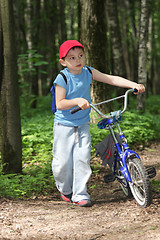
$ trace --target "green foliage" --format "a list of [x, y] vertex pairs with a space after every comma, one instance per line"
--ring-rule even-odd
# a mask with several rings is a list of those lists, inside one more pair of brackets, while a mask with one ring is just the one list
[[156, 115], [160, 114], [160, 96], [158, 95], [150, 95], [148, 99], [146, 100], [147, 112], [150, 112], [148, 113]]
[[19, 82], [19, 86], [21, 91], [20, 98], [22, 99], [21, 103], [23, 103], [23, 106], [21, 106], [27, 110], [31, 108], [30, 107], [34, 101], [38, 100], [38, 96], [31, 94], [30, 87], [30, 81], [27, 81], [34, 75], [38, 75], [39, 73], [43, 74], [47, 74], [47, 72], [41, 69], [42, 66], [47, 65], [49, 63], [43, 60], [43, 56], [36, 51], [38, 50], [28, 50], [26, 53], [18, 55], [18, 66]]
[[[33, 118], [38, 114], [42, 115], [41, 114], [50, 116], [52, 118], [53, 115], [51, 107], [52, 107], [52, 98], [51, 94], [46, 95], [48, 96], [39, 97], [35, 98], [37, 99], [37, 107], [36, 109], [32, 109], [31, 110], [30, 105], [32, 101], [33, 100], [29, 101], [30, 97], [26, 96], [27, 97], [21, 96], [20, 100], [21, 114], [22, 121], [28, 121], [28, 118]], [[26, 103], [26, 99], [28, 100]]]
[[[125, 135], [130, 146], [131, 148], [133, 144], [134, 144], [138, 145], [147, 143], [151, 141], [158, 140], [160, 139], [160, 134], [158, 130], [158, 122], [160, 122], [160, 117], [159, 120], [153, 116], [149, 114], [143, 114], [143, 115], [137, 112], [126, 112], [123, 117], [123, 121], [120, 124], [121, 128]], [[97, 128], [95, 124], [92, 124], [90, 128], [92, 137], [92, 144], [93, 146], [97, 144], [110, 134], [108, 130], [99, 130], [98, 127]], [[155, 124], [155, 121], [157, 121], [157, 124]], [[115, 131], [117, 131], [116, 129], [115, 127]]]
[[28, 168], [24, 168], [24, 173], [23, 175], [19, 175], [13, 174], [4, 175], [0, 172], [0, 196], [11, 198], [17, 198], [21, 199], [28, 198], [35, 198], [39, 195], [46, 195], [54, 191], [55, 187], [54, 180], [51, 174], [51, 165], [48, 163], [44, 164], [41, 164], [41, 166], [37, 166], [33, 164], [30, 165], [29, 170]]
[[124, 128], [124, 133], [126, 136], [127, 140], [131, 147], [131, 144], [144, 144], [157, 139], [158, 137], [157, 133], [155, 131], [154, 125], [153, 116], [148, 114], [143, 114], [143, 115], [137, 112], [131, 113], [133, 112], [126, 112], [124, 115], [124, 120], [121, 125], [123, 131]]
[[[23, 174], [19, 175], [15, 174], [5, 175], [4, 176], [0, 170], [0, 196], [11, 198], [35, 198], [36, 196], [49, 194], [56, 190], [51, 168], [53, 135], [52, 130], [54, 119], [51, 108], [51, 96], [49, 96], [38, 98], [38, 105], [37, 109], [31, 109], [26, 111], [26, 109], [22, 107], [22, 133], [23, 155]], [[151, 141], [160, 140], [159, 123], [160, 125], [160, 116], [156, 114], [158, 109], [157, 104], [159, 104], [159, 99], [155, 97], [155, 99], [151, 97], [151, 100], [146, 101], [153, 101], [152, 104], [156, 112], [153, 112], [153, 108], [147, 104], [147, 113], [142, 115], [136, 111], [135, 112], [127, 111], [124, 115], [121, 125], [122, 130], [126, 136], [131, 149], [134, 144], [144, 144]], [[104, 139], [109, 134], [109, 130], [99, 130], [96, 124], [92, 123], [90, 126], [91, 136], [93, 149], [92, 150], [92, 155], [95, 154], [94, 146]], [[93, 173], [95, 175], [99, 174], [100, 168], [99, 163], [92, 165]], [[159, 182], [153, 181], [153, 185], [157, 185], [159, 188]], [[153, 114], [149, 114], [151, 110]], [[23, 106], [23, 101], [20, 105]]]
[[153, 179], [151, 183], [152, 187], [154, 191], [158, 191], [159, 193], [160, 189], [160, 181], [159, 181], [155, 179]]
[[98, 175], [100, 171], [101, 166], [102, 165], [96, 162], [92, 167], [92, 172], [96, 175]]
[[[149, 143], [149, 142], [157, 140], [158, 142], [160, 139], [160, 133], [159, 129], [160, 121], [160, 116], [156, 114], [158, 114], [160, 102], [160, 97], [158, 96], [151, 96], [147, 99], [146, 108], [146, 112], [145, 114], [141, 114], [141, 113], [135, 110], [132, 109], [136, 109], [136, 103], [135, 98], [130, 98], [130, 110], [125, 112], [123, 116], [123, 120], [120, 124], [121, 128], [125, 135], [127, 139], [128, 143], [131, 149], [134, 145], [144, 145]], [[108, 130], [99, 130], [96, 124], [91, 124], [90, 128], [92, 139], [92, 146], [94, 146], [104, 139], [104, 138], [110, 134]], [[94, 149], [92, 149], [92, 153], [96, 153]], [[116, 132], [116, 127], [115, 130]]]
[[22, 121], [22, 126], [23, 152], [23, 156], [25, 159], [25, 161], [31, 161], [29, 160], [36, 161], [44, 161], [44, 159], [48, 159], [48, 153], [50, 153], [51, 155], [52, 149], [52, 141], [53, 137], [52, 132], [53, 119], [52, 114], [50, 117], [49, 115], [37, 114], [37, 116], [33, 118], [29, 119], [28, 119], [27, 123], [26, 120]]
[[[18, 57], [18, 67], [19, 71], [18, 72], [21, 77], [24, 73], [28, 73], [29, 72], [33, 74], [36, 74], [36, 68], [41, 66], [44, 65], [48, 65], [48, 62], [41, 60], [43, 57], [41, 54], [37, 53], [37, 50], [27, 50], [27, 52], [23, 54], [19, 54]], [[46, 74], [48, 73], [41, 70], [39, 71], [42, 73]]]
[[[52, 131], [53, 123], [53, 115], [51, 109], [48, 112], [45, 108], [46, 100], [48, 105], [48, 97], [45, 98], [39, 100], [38, 106], [40, 107], [36, 110], [31, 108], [30, 113], [25, 114], [25, 109], [23, 109], [22, 114], [22, 127], [23, 167], [23, 174], [21, 175], [12, 174], [8, 175], [3, 175], [0, 171], [0, 196], [12, 198], [34, 198], [39, 195], [44, 194], [42, 195], [48, 194], [55, 191], [55, 185], [53, 177], [51, 168], [52, 154], [52, 149], [53, 135]], [[42, 101], [43, 103], [43, 111], [41, 107]]]

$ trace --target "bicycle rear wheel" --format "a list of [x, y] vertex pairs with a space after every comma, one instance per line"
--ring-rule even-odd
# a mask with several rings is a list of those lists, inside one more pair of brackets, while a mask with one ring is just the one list
[[128, 168], [132, 182], [133, 183], [129, 182], [129, 185], [134, 198], [141, 207], [147, 207], [152, 203], [152, 199], [151, 188], [149, 178], [146, 170], [143, 164], [139, 158], [132, 158], [134, 159], [129, 158], [128, 161], [127, 166], [128, 164]]

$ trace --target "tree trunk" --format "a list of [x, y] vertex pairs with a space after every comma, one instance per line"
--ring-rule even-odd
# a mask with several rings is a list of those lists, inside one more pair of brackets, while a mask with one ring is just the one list
[[[82, 15], [81, 20], [82, 18], [81, 31], [81, 41], [85, 48], [86, 64], [86, 65], [91, 66], [102, 72], [107, 72], [108, 68], [107, 67], [107, 45], [106, 26], [105, 5], [106, 1], [104, 0], [82, 0]], [[110, 98], [111, 94], [111, 87], [108, 85], [95, 81], [92, 85], [91, 93], [92, 103], [99, 102], [108, 98]]]
[[[31, 26], [30, 32], [31, 30], [30, 36], [31, 34], [32, 49], [34, 50], [38, 50], [39, 52], [40, 35], [39, 36], [40, 28], [40, 0], [37, 0], [33, 2], [32, 1], [30, 2], [31, 10]], [[34, 73], [36, 74], [31, 74], [30, 77], [31, 84], [30, 86], [31, 90], [31, 94], [33, 97], [31, 105], [32, 108], [36, 108], [37, 106], [37, 96], [39, 95], [38, 82], [39, 76], [39, 72], [37, 67], [35, 67], [36, 72]]]
[[[147, 80], [147, 71], [146, 64], [147, 60], [146, 45], [147, 41], [148, 25], [148, 0], [141, 0], [141, 7], [140, 26], [140, 31], [139, 40], [138, 59], [138, 83], [140, 83], [146, 86]], [[137, 108], [143, 112], [145, 111], [145, 94], [140, 94], [139, 96], [138, 94], [138, 99]]]
[[[154, 26], [153, 27], [154, 29], [152, 33], [153, 37], [153, 49], [154, 51], [152, 52], [153, 58], [154, 74], [154, 78], [152, 78], [153, 84], [153, 88], [154, 94], [159, 95], [160, 95], [160, 82], [159, 78], [160, 74], [160, 66], [159, 68], [160, 56], [159, 52], [160, 46], [160, 1], [155, 1], [154, 3], [155, 7], [157, 10], [157, 18], [156, 22], [154, 19], [153, 22]], [[154, 14], [152, 11], [152, 16], [154, 16]], [[153, 7], [153, 2], [152, 5]]]
[[129, 49], [128, 32], [128, 18], [126, 13], [127, 11], [128, 6], [126, 6], [125, 1], [120, 1], [119, 11], [120, 13], [121, 22], [122, 34], [121, 32], [122, 40], [122, 48], [123, 52], [124, 60], [126, 71], [126, 77], [129, 79], [134, 79], [132, 73], [131, 67], [130, 54]]
[[[137, 19], [137, 11], [139, 15], [138, 9], [140, 9], [140, 1], [135, 1], [123, 0], [125, 1], [120, 1], [120, 8], [124, 10], [120, 10], [125, 12], [123, 12], [122, 21], [122, 32], [124, 27], [127, 23], [127, 27], [128, 47], [127, 49], [129, 53], [130, 72], [131, 77], [128, 79], [132, 79], [137, 82], [138, 74], [138, 60], [137, 62], [138, 56], [138, 50], [137, 37], [138, 39], [137, 32], [138, 32], [137, 30], [139, 23], [139, 21], [135, 19]], [[124, 19], [125, 17], [125, 23], [123, 23]], [[121, 33], [124, 35], [124, 32]], [[136, 23], [137, 21], [137, 25]]]
[[[121, 35], [120, 30], [120, 26], [118, 18], [117, 1], [118, 0], [107, 0], [107, 10], [108, 20], [109, 30], [110, 36], [111, 48], [113, 63], [112, 74], [114, 75], [118, 75], [124, 77], [126, 77], [126, 72], [125, 67], [123, 54], [122, 47]], [[118, 96], [123, 94], [125, 90], [122, 88], [116, 88], [116, 95], [118, 95]], [[123, 102], [122, 99], [117, 102], [121, 103]]]
[[[58, 29], [59, 40], [59, 44], [62, 44], [65, 40], [66, 42], [67, 37], [66, 26], [66, 17], [65, 8], [65, 4], [63, 0], [59, 0], [57, 3], [59, 7], [57, 22], [58, 20], [58, 27], [57, 31]], [[57, 24], [53, 23], [55, 24], [55, 28], [53, 29], [56, 29]]]
[[0, 26], [1, 32], [0, 41], [0, 66], [1, 70], [0, 79], [0, 137], [0, 147], [2, 163], [2, 168], [3, 172], [8, 173], [20, 173], [22, 170], [22, 151], [21, 134], [20, 111], [19, 100], [18, 87], [17, 64], [16, 51], [15, 34], [13, 22], [13, 7], [12, 3], [8, 0], [0, 0]]
[[72, 39], [74, 35], [73, 25], [74, 23], [74, 12], [73, 8], [74, 6], [74, 2], [71, 0], [70, 0], [68, 4], [69, 4], [68, 7], [68, 18], [67, 16], [68, 24], [68, 39]]
[[118, 17], [117, 4], [117, 0], [113, 1], [111, 0], [107, 0], [107, 7], [108, 21], [110, 36], [111, 45], [113, 58], [113, 65], [114, 63], [113, 70], [113, 74], [115, 75], [119, 75], [123, 77], [126, 77], [126, 74], [124, 61], [122, 47], [121, 39], [120, 28]]
[[77, 12], [78, 18], [78, 41], [81, 37], [81, 14], [82, 16], [81, 11], [81, 0], [78, 0], [78, 10], [77, 8], [78, 14]]
[[47, 72], [47, 82], [46, 79], [46, 75], [44, 74], [40, 74], [41, 84], [42, 88], [41, 93], [42, 91], [42, 95], [47, 95], [52, 84], [53, 84], [53, 80], [56, 76], [58, 71], [59, 71], [58, 67], [59, 63], [57, 60], [57, 56], [56, 55], [58, 51], [58, 48], [56, 42], [56, 37], [59, 36], [58, 39], [59, 42], [66, 40], [65, 35], [66, 37], [65, 31], [66, 31], [65, 27], [64, 4], [62, 0], [56, 1], [58, 0], [52, 0], [48, 1], [43, 1], [43, 5], [41, 2], [41, 22], [40, 43], [40, 48], [42, 56], [44, 56], [45, 60], [50, 64], [42, 66], [41, 69], [42, 70]]

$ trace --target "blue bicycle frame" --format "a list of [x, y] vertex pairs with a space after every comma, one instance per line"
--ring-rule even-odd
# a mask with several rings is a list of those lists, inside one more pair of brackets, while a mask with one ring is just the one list
[[[115, 158], [114, 164], [114, 168], [113, 171], [115, 176], [116, 174], [116, 169], [117, 163], [119, 160], [120, 166], [121, 164], [120, 168], [119, 168], [124, 177], [127, 182], [132, 182], [128, 169], [127, 164], [127, 158], [133, 156], [140, 159], [139, 155], [135, 152], [132, 150], [130, 150], [125, 137], [120, 127], [119, 122], [120, 121], [122, 121], [122, 113], [126, 110], [127, 106], [127, 101], [128, 93], [131, 92], [135, 92], [135, 89], [131, 89], [127, 91], [126, 91], [125, 95], [102, 102], [94, 105], [91, 104], [91, 106], [100, 116], [104, 117], [104, 119], [98, 123], [98, 127], [101, 129], [107, 128], [106, 129], [110, 130], [112, 136], [114, 140], [117, 151]], [[123, 111], [119, 110], [120, 111], [111, 112], [110, 116], [106, 115], [105, 115], [98, 110], [95, 106], [98, 105], [112, 101], [116, 100], [123, 97], [124, 99], [124, 107]], [[121, 147], [114, 133], [113, 128], [116, 125], [117, 128], [120, 136], [121, 142]]]
[[[147, 168], [143, 166], [143, 165], [138, 154], [132, 150], [130, 150], [126, 140], [125, 136], [121, 130], [119, 122], [122, 121], [122, 114], [126, 110], [127, 106], [127, 99], [129, 92], [137, 92], [136, 89], [128, 89], [124, 95], [98, 103], [89, 105], [103, 118], [98, 124], [99, 129], [106, 129], [110, 131], [110, 135], [104, 139], [105, 141], [100, 143], [99, 152], [103, 161], [105, 157], [105, 165], [107, 161], [113, 173], [108, 175], [104, 176], [104, 180], [106, 183], [114, 181], [116, 178], [120, 183], [121, 187], [127, 197], [132, 195], [140, 206], [145, 207], [149, 206], [152, 202], [151, 189], [150, 185], [149, 178], [153, 178], [156, 174], [155, 168], [151, 166]], [[124, 107], [122, 111], [120, 110], [112, 112], [108, 115], [103, 114], [96, 106], [101, 104], [110, 102], [121, 98], [124, 98]], [[107, 158], [104, 143], [106, 143], [106, 147], [111, 146], [112, 157]], [[79, 106], [71, 111], [72, 114], [82, 109]], [[111, 135], [114, 141], [114, 145], [116, 148], [116, 152], [113, 147], [112, 142], [110, 136]], [[118, 135], [113, 129], [115, 126], [118, 131]], [[108, 141], [111, 141], [110, 146]]]
[[[115, 145], [117, 149], [117, 153], [115, 157], [114, 168], [114, 175], [116, 175], [116, 171], [117, 161], [123, 162], [122, 163], [120, 167], [120, 170], [127, 182], [131, 182], [132, 184], [132, 181], [128, 170], [127, 163], [126, 163], [128, 158], [132, 156], [133, 156], [140, 159], [139, 155], [137, 153], [132, 150], [130, 150], [125, 138], [124, 134], [122, 134], [121, 136], [120, 134], [120, 138], [122, 142], [122, 146], [123, 152], [122, 152], [120, 144], [119, 144], [116, 139], [116, 141]], [[111, 132], [112, 136], [114, 136], [114, 131], [112, 134], [113, 128]], [[115, 142], [115, 139], [114, 140]]]

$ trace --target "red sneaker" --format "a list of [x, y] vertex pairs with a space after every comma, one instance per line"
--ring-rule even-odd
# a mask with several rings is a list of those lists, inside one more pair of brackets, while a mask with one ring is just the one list
[[75, 205], [82, 207], [88, 207], [92, 206], [92, 204], [90, 200], [82, 200], [78, 202], [74, 202], [74, 206]]
[[64, 201], [68, 202], [72, 202], [71, 197], [72, 199], [72, 193], [67, 195], [65, 195], [62, 193], [61, 192], [61, 197]]

